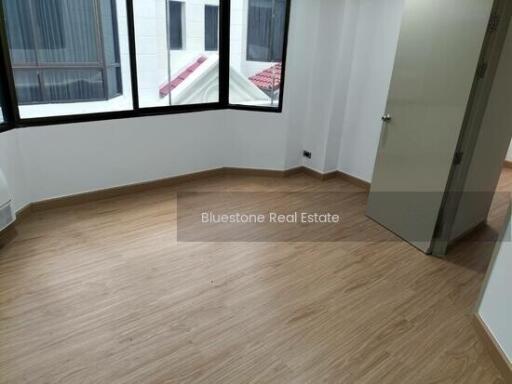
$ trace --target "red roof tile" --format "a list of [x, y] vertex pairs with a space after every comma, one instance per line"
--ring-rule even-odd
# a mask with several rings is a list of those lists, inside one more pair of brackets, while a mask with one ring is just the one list
[[200, 56], [197, 60], [186, 68], [181, 72], [172, 80], [160, 86], [160, 96], [163, 97], [167, 96], [171, 92], [176, 88], [184, 81], [204, 63], [208, 58], [204, 56]]
[[259, 88], [263, 90], [276, 90], [280, 88], [282, 67], [280, 63], [278, 63], [269, 68], [266, 69], [249, 78], [253, 84], [254, 84]]

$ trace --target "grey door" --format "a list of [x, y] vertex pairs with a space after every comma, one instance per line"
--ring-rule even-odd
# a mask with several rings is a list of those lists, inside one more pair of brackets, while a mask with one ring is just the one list
[[375, 220], [425, 252], [429, 251], [460, 134], [492, 8], [493, 0], [406, 0], [394, 69], [376, 162], [369, 201], [368, 215]]

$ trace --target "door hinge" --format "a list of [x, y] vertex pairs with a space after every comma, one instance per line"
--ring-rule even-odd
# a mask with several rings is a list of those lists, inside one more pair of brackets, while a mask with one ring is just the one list
[[459, 151], [460, 152], [456, 152], [454, 157], [453, 164], [456, 165], [460, 165], [462, 162], [463, 157], [464, 153]]
[[[441, 220], [437, 220], [439, 221], [437, 222], [434, 230], [434, 234], [435, 236], [439, 236], [443, 233], [444, 227], [443, 223]], [[442, 211], [440, 214], [440, 217], [444, 216], [443, 215]]]
[[495, 12], [491, 15], [488, 27], [488, 31], [489, 33], [493, 33], [497, 31], [500, 23], [500, 15], [496, 12]]
[[486, 62], [481, 62], [478, 67], [477, 72], [477, 77], [481, 79], [482, 79], [485, 77], [488, 67], [488, 63]]

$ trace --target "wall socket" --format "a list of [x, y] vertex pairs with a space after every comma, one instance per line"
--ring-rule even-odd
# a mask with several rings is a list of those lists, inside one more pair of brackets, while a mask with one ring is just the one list
[[312, 158], [312, 153], [309, 151], [304, 150], [303, 153], [303, 157], [310, 159]]

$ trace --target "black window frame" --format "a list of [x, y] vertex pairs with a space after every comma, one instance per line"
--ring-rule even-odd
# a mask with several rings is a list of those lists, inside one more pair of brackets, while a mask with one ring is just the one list
[[124, 111], [101, 112], [81, 114], [28, 118], [20, 117], [6, 31], [6, 26], [3, 5], [3, 0], [0, 0], [0, 49], [2, 54], [0, 60], [0, 75], [2, 79], [0, 86], [3, 97], [2, 109], [5, 117], [4, 122], [0, 124], [0, 132], [16, 128], [65, 124], [132, 118], [160, 115], [167, 115], [215, 110], [236, 110], [260, 112], [283, 113], [286, 66], [291, 5], [291, 0], [286, 0], [286, 6], [285, 29], [283, 46], [282, 69], [278, 106], [254, 106], [229, 103], [230, 81], [230, 38], [231, 0], [219, 0], [219, 102], [155, 107], [140, 107], [137, 72], [137, 58], [135, 38], [135, 27], [133, 5], [133, 0], [126, 0], [128, 36], [132, 98], [132, 109]]

